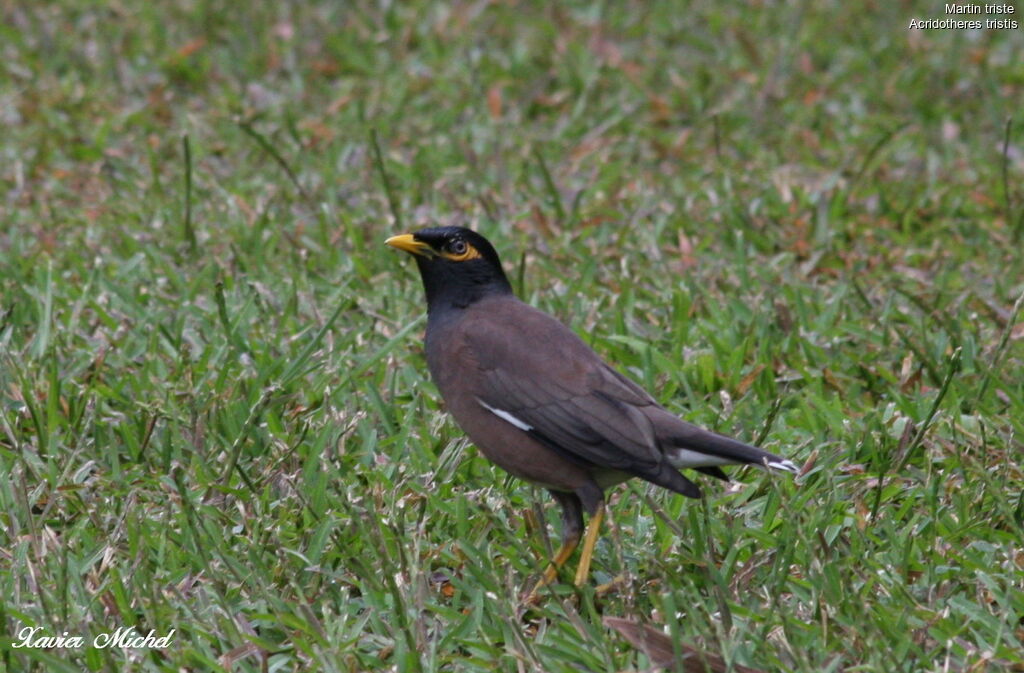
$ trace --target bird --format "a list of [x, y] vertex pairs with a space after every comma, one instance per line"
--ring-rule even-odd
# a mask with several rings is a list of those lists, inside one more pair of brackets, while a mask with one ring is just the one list
[[[552, 316], [516, 298], [493, 244], [480, 234], [462, 226], [438, 226], [386, 238], [386, 245], [414, 256], [426, 296], [427, 318], [424, 347], [428, 368], [450, 415], [487, 459], [514, 476], [547, 489], [561, 509], [561, 544], [526, 601], [537, 602], [540, 589], [555, 581], [564, 565], [583, 541], [574, 581], [577, 587], [586, 583], [605, 508], [605, 490], [635, 477], [690, 498], [701, 498], [701, 489], [679, 470], [690, 469], [727, 481], [722, 465], [745, 465], [798, 474], [797, 464], [778, 455], [683, 421], [663, 407], [639, 385], [609, 365], [572, 330]], [[590, 516], [589, 526], [584, 527], [583, 512]]]

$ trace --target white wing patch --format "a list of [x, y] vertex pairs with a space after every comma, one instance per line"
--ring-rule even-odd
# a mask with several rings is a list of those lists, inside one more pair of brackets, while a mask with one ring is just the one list
[[735, 460], [707, 454], [687, 449], [677, 449], [666, 455], [670, 464], [677, 469], [738, 464]]
[[524, 431], [529, 431], [533, 429], [530, 425], [519, 419], [510, 413], [506, 411], [492, 407], [483, 401], [477, 398], [478, 403], [486, 409], [500, 418], [520, 429]]

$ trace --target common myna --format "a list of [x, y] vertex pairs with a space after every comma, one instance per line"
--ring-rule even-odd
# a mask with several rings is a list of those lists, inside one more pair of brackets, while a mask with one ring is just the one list
[[635, 476], [691, 498], [699, 498], [700, 489], [678, 470], [692, 469], [727, 480], [719, 465], [745, 464], [797, 473], [797, 465], [784, 458], [682, 421], [658, 404], [646, 391], [611, 367], [567, 327], [549, 315], [516, 299], [493, 246], [481, 235], [461, 227], [437, 227], [392, 237], [385, 243], [414, 256], [423, 281], [428, 309], [425, 348], [429, 370], [455, 420], [488, 459], [515, 476], [547, 488], [563, 510], [562, 545], [534, 591], [555, 579], [559, 570], [578, 545], [584, 529], [582, 511], [592, 516], [574, 582], [579, 586], [586, 580], [604, 508], [604, 490]]

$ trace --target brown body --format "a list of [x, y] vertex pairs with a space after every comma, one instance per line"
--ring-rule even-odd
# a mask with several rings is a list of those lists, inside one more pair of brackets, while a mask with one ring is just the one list
[[390, 238], [388, 244], [415, 255], [427, 295], [428, 313], [426, 352], [430, 372], [455, 420], [488, 459], [511, 474], [547, 488], [563, 508], [563, 544], [540, 585], [549, 583], [581, 538], [583, 509], [593, 516], [576, 579], [578, 585], [585, 579], [603, 508], [603, 490], [635, 476], [689, 497], [699, 497], [701, 490], [678, 470], [690, 468], [721, 479], [728, 479], [719, 466], [739, 463], [796, 473], [796, 465], [776, 455], [682, 421], [659, 405], [645, 390], [609, 366], [571, 330], [552, 317], [515, 299], [493, 246], [476, 233], [458, 227], [443, 227]]
[[[578, 383], [586, 385], [593, 363], [582, 362], [572, 356], [582, 342], [570, 332], [551, 328], [563, 326], [546, 314], [521, 303], [512, 320], [506, 311], [494, 313], [493, 298], [479, 301], [466, 309], [459, 319], [442, 322], [429, 326], [427, 336], [427, 362], [433, 378], [447, 404], [449, 411], [470, 439], [489, 460], [515, 476], [552, 490], [571, 492], [605, 488], [630, 478], [630, 474], [612, 470], [600, 471], [560, 456], [510, 422], [495, 423], [493, 415], [481, 406], [477, 393], [491, 388], [490, 379], [502, 376], [495, 362], [515, 362], [520, 374], [531, 379], [540, 373], [562, 383], [566, 399], [586, 392]], [[489, 316], [487, 320], [476, 319], [476, 314]], [[432, 343], [444, 343], [443, 347], [431, 348]], [[537, 344], [537, 336], [550, 340]]]

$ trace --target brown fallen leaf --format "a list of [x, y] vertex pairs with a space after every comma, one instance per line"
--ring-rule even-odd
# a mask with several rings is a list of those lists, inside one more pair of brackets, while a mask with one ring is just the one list
[[503, 100], [501, 85], [494, 85], [487, 90], [487, 104], [490, 115], [492, 119], [497, 120], [502, 117]]
[[741, 396], [745, 394], [759, 375], [766, 367], [762, 364], [758, 364], [745, 376], [743, 378], [737, 386], [736, 391], [737, 396]]
[[175, 57], [180, 60], [184, 60], [207, 45], [207, 39], [200, 37], [189, 41], [180, 47], [175, 52]]
[[683, 643], [674, 644], [669, 637], [654, 627], [627, 619], [614, 617], [603, 617], [604, 625], [617, 631], [633, 646], [646, 654], [653, 664], [660, 668], [689, 673], [764, 673], [759, 670], [735, 664], [730, 668], [720, 656], [707, 652], [703, 652]]
[[805, 476], [815, 465], [819, 454], [819, 449], [815, 448], [805, 462], [797, 476], [801, 477]]
[[678, 234], [678, 251], [682, 264], [683, 269], [689, 269], [697, 265], [697, 260], [694, 254], [694, 246], [690, 238], [680, 230]]

